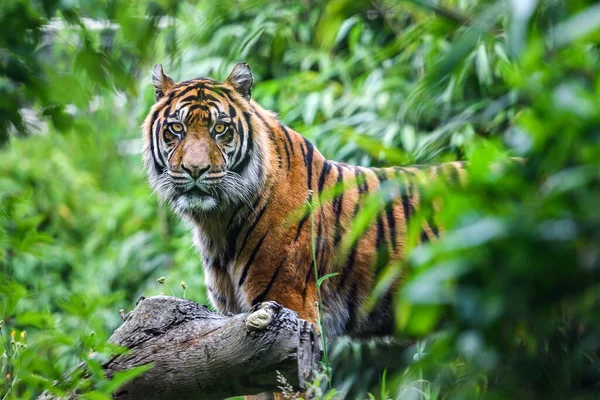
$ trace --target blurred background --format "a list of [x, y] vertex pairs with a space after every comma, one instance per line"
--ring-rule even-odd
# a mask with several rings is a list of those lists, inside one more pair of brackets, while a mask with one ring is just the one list
[[[600, 286], [600, 5], [587, 0], [381, 0], [283, 1], [271, 0], [173, 1], [10, 0], [0, 3], [0, 376], [0, 399], [33, 398], [47, 388], [59, 394], [78, 384], [76, 376], [54, 387], [52, 383], [81, 361], [88, 364], [97, 385], [85, 398], [108, 399], [114, 386], [102, 378], [98, 363], [89, 353], [108, 351], [105, 341], [120, 323], [119, 308], [130, 310], [141, 295], [171, 294], [184, 296], [207, 304], [200, 263], [186, 228], [149, 191], [141, 160], [141, 124], [154, 99], [149, 70], [159, 62], [176, 81], [206, 75], [223, 81], [236, 62], [247, 61], [255, 73], [254, 99], [316, 144], [326, 157], [364, 166], [404, 165], [466, 159], [471, 162], [469, 188], [432, 189], [432, 195], [444, 196], [446, 237], [438, 242], [409, 246], [405, 287], [395, 298], [399, 336], [413, 339], [408, 346], [341, 339], [332, 350], [334, 379], [330, 390], [322, 385], [317, 391], [324, 398], [427, 399], [466, 398], [514, 399], [549, 398], [597, 398], [600, 391]], [[527, 158], [523, 166], [491, 167], [510, 155]], [[384, 272], [393, 277], [400, 266]], [[166, 276], [165, 286], [155, 280]]]

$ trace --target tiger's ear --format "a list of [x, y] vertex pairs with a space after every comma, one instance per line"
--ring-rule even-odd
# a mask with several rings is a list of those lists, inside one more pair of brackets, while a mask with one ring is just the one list
[[156, 101], [163, 97], [175, 84], [174, 80], [164, 73], [163, 69], [161, 64], [156, 64], [152, 72], [152, 82], [154, 86], [156, 91], [155, 96]]
[[253, 75], [251, 70], [249, 66], [244, 62], [236, 64], [236, 65], [227, 79], [226, 82], [236, 90], [240, 94], [246, 99], [250, 99], [252, 86], [253, 86]]

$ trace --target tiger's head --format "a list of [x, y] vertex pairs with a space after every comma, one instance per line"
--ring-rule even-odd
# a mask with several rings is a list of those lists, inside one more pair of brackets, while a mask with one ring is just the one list
[[222, 212], [242, 202], [248, 203], [259, 190], [264, 179], [263, 165], [268, 154], [264, 150], [264, 140], [259, 132], [265, 128], [253, 111], [254, 107], [250, 98], [254, 76], [246, 63], [238, 63], [224, 83], [208, 78], [200, 78], [177, 83], [164, 73], [161, 64], [155, 67], [152, 74], [152, 81], [156, 91], [156, 101], [143, 125], [144, 146], [143, 157], [150, 184], [161, 200], [169, 203], [176, 212], [183, 216]]

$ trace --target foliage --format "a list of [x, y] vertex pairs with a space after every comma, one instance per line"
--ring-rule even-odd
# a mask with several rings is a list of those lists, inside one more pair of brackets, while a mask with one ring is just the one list
[[[600, 266], [600, 52], [600, 8], [591, 1], [528, 0], [518, 1], [442, 0], [373, 1], [347, 0], [289, 2], [257, 0], [202, 2], [147, 1], [115, 2], [15, 0], [1, 5], [0, 122], [0, 279], [1, 357], [0, 398], [33, 398], [60, 378], [59, 393], [79, 383], [75, 372], [69, 380], [60, 377], [83, 360], [99, 383], [92, 398], [106, 397], [114, 388], [101, 377], [96, 359], [90, 353], [112, 351], [103, 344], [119, 322], [118, 308], [130, 308], [138, 296], [156, 294], [164, 289], [155, 280], [165, 275], [167, 288], [175, 289], [182, 279], [189, 299], [206, 303], [199, 258], [194, 253], [187, 229], [149, 193], [139, 155], [139, 126], [153, 99], [148, 70], [159, 61], [175, 79], [205, 75], [223, 79], [236, 61], [247, 60], [256, 75], [255, 100], [279, 113], [281, 120], [314, 141], [326, 157], [363, 165], [426, 163], [462, 159], [470, 161], [468, 186], [436, 183], [423, 188], [429, 198], [442, 199], [443, 239], [430, 243], [407, 242], [408, 262], [384, 271], [372, 299], [376, 300], [390, 280], [405, 272], [405, 286], [395, 299], [398, 337], [423, 338], [415, 344], [350, 343], [344, 338], [331, 349], [334, 390], [325, 396], [393, 398], [593, 398], [600, 389], [600, 336], [598, 270]], [[505, 162], [508, 155], [524, 157], [526, 162]], [[97, 29], [91, 22], [111, 21]]]

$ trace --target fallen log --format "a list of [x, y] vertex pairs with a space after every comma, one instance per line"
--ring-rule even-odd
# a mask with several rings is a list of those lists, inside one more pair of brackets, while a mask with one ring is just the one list
[[[313, 325], [299, 318], [296, 313], [274, 302], [265, 302], [254, 307], [249, 313], [230, 316], [223, 316], [212, 312], [207, 308], [191, 301], [169, 296], [156, 296], [140, 299], [133, 311], [124, 316], [125, 321], [112, 335], [109, 342], [130, 349], [127, 353], [114, 356], [102, 365], [108, 378], [120, 371], [126, 371], [138, 366], [152, 364], [151, 368], [123, 386], [112, 395], [116, 399], [222, 399], [227, 397], [281, 391], [281, 375], [288, 386], [298, 391], [304, 390], [318, 366], [321, 354], [320, 343]], [[54, 398], [45, 394], [44, 400]]]

